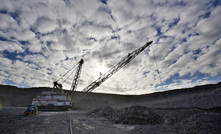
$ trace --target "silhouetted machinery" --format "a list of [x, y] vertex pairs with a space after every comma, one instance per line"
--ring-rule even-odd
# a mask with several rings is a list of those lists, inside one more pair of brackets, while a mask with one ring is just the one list
[[[54, 86], [52, 91], [43, 91], [41, 95], [33, 99], [32, 104], [37, 105], [40, 111], [41, 110], [65, 110], [70, 109], [73, 105], [73, 104], [77, 102], [87, 95], [88, 93], [92, 91], [99, 86], [114, 74], [131, 61], [153, 42], [151, 41], [150, 41], [143, 46], [130, 53], [124, 57], [123, 57], [121, 61], [116, 64], [108, 71], [90, 84], [82, 90], [85, 93], [75, 98], [73, 96], [75, 90], [76, 90], [79, 80], [82, 68], [84, 61], [83, 59], [80, 60], [77, 65], [72, 68], [59, 79], [58, 80], [53, 82]], [[63, 83], [59, 83], [58, 81], [65, 76], [72, 70], [76, 67], [77, 66], [77, 67], [73, 81], [71, 87], [71, 92], [65, 92], [62, 88], [62, 84], [69, 78], [70, 74], [63, 82]]]

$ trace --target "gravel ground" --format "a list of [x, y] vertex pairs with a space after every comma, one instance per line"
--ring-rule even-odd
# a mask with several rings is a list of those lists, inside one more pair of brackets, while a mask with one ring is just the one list
[[28, 134], [32, 133], [45, 134], [67, 134], [72, 132], [74, 134], [126, 134], [130, 133], [133, 134], [166, 134], [164, 133], [173, 134], [187, 134], [191, 133], [202, 134], [221, 134], [221, 112], [218, 110], [211, 110], [189, 109], [157, 109], [149, 108], [141, 106], [134, 106], [125, 108], [117, 109], [109, 107], [102, 108], [89, 111], [63, 111], [57, 112], [39, 111], [38, 115], [25, 116], [21, 114], [25, 111], [25, 107], [10, 107], [0, 110], [0, 133], [5, 134]]
[[132, 126], [117, 124], [115, 124], [111, 122], [105, 118], [99, 118], [93, 117], [88, 115], [86, 111], [61, 111], [57, 112], [39, 111], [37, 115], [31, 115], [25, 116], [21, 114], [25, 111], [25, 108], [20, 108], [11, 107], [9, 108], [5, 108], [1, 110], [0, 111], [0, 133], [3, 134], [39, 134], [67, 134], [72, 132], [74, 134], [109, 134], [118, 133], [125, 134], [129, 132], [134, 127]]

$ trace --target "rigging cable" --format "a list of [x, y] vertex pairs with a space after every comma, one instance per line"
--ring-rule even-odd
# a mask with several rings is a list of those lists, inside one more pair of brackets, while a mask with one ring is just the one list
[[80, 63], [78, 63], [75, 65], [68, 71], [62, 76], [56, 81], [59, 81], [60, 80], [66, 75], [74, 68]]
[[62, 83], [63, 85], [64, 81], [65, 83], [67, 79], [74, 73], [77, 68], [75, 68], [68, 76]]
[[150, 45], [150, 47], [152, 50], [152, 51], [154, 58], [155, 63], [157, 68], [157, 72], [159, 76], [161, 88], [163, 90], [164, 89], [162, 84], [162, 80], [159, 69], [156, 58], [153, 48], [151, 46], [153, 45]]

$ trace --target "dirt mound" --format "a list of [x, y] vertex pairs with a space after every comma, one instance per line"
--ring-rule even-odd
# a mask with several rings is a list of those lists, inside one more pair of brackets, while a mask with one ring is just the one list
[[142, 106], [136, 106], [127, 107], [126, 108], [116, 109], [109, 107], [102, 108], [93, 110], [89, 112], [89, 116], [92, 116], [96, 118], [105, 118], [114, 123], [115, 124], [129, 124], [135, 127], [130, 133], [166, 133], [170, 134], [172, 133], [177, 134], [182, 133], [180, 134], [199, 133], [221, 133], [221, 112], [217, 109], [208, 109], [188, 108], [176, 109], [150, 108]]
[[212, 134], [218, 133], [216, 134], [221, 133], [221, 125], [220, 127], [221, 121], [221, 114], [219, 113], [208, 112], [206, 113], [201, 113], [194, 115], [191, 116], [187, 118], [179, 123], [176, 124], [181, 127], [178, 128], [181, 128], [183, 131], [183, 133], [214, 133]]
[[158, 115], [155, 113], [151, 111], [146, 107], [142, 106], [130, 106], [132, 107], [128, 107], [119, 109], [114, 109], [110, 107], [100, 108], [101, 109], [96, 109], [90, 112], [91, 115], [96, 116], [105, 117], [109, 120], [115, 123], [130, 124], [144, 125], [147, 124], [161, 124], [162, 122], [162, 118]]
[[209, 133], [213, 134], [217, 134], [221, 133], [221, 125], [220, 127], [221, 121], [221, 115], [220, 111], [214, 110], [216, 111], [210, 110], [188, 109], [176, 109], [162, 110], [155, 109], [155, 111], [160, 111], [164, 113], [163, 118], [163, 122], [162, 124], [148, 125], [150, 124], [137, 126], [130, 132], [133, 133], [157, 133], [172, 134], [170, 133], [179, 134], [187, 134], [194, 133], [205, 134]]
[[165, 123], [169, 125], [174, 125], [172, 124], [178, 123], [193, 115], [199, 114], [200, 113], [204, 113], [204, 111], [195, 109], [190, 109], [192, 110], [188, 109], [180, 109], [176, 110], [171, 110], [169, 113], [165, 114], [163, 118], [164, 122]]

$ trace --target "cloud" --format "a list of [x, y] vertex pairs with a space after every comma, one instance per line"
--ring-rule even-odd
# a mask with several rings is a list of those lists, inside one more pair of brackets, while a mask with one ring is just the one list
[[81, 32], [87, 34], [85, 35], [89, 38], [95, 38], [96, 40], [100, 40], [104, 38], [105, 37], [110, 36], [112, 32], [110, 28], [106, 27], [98, 26], [88, 25], [84, 25], [86, 26], [82, 27]]
[[12, 42], [0, 41], [1, 47], [0, 46], [0, 51], [4, 52], [2, 51], [14, 52], [18, 52], [16, 53], [20, 52], [23, 52], [23, 50], [21, 46], [17, 44]]
[[[78, 90], [82, 89], [95, 79], [99, 77], [99, 71], [109, 69], [129, 53], [140, 47], [150, 40], [154, 41], [152, 45], [146, 49], [130, 63], [94, 91], [101, 92], [128, 94], [142, 94], [175, 88], [188, 87], [200, 84], [220, 82], [221, 67], [220, 56], [221, 36], [219, 23], [221, 10], [220, 4], [212, 1], [202, 0], [201, 1], [173, 0], [169, 1], [165, 0], [150, 0], [146, 1], [140, 0], [135, 1], [125, 0], [118, 1], [114, 0], [110, 1], [84, 0], [62, 1], [58, 0], [52, 1], [8, 1], [1, 2], [0, 9], [0, 57], [1, 61], [0, 68], [0, 84], [11, 84], [23, 87], [36, 86], [51, 86], [51, 82], [57, 79], [72, 67], [83, 57], [85, 61], [83, 67]], [[64, 85], [65, 88], [69, 89], [72, 79], [70, 78]]]
[[201, 20], [200, 21], [197, 25], [199, 30], [202, 35], [203, 33], [203, 37], [208, 39], [209, 40], [213, 40], [221, 37], [220, 32], [221, 27], [219, 22], [221, 18], [219, 14], [221, 13], [221, 7], [219, 6], [220, 7], [216, 7], [211, 13], [209, 17]]
[[4, 67], [6, 67], [11, 64], [12, 64], [12, 61], [7, 58], [1, 57], [0, 58], [2, 62], [3, 63], [5, 64], [0, 64]]
[[[215, 42], [215, 44], [210, 46], [210, 47], [206, 49], [204, 53], [198, 58], [197, 63], [201, 65], [202, 68], [201, 68], [200, 72], [210, 74], [213, 76], [217, 75], [220, 69], [221, 69], [220, 62], [221, 55], [219, 54], [221, 49], [221, 37], [219, 40]], [[210, 71], [213, 70], [212, 72]]]
[[0, 26], [1, 30], [6, 30], [10, 28], [17, 27], [17, 24], [12, 17], [6, 14], [0, 14], [0, 23], [1, 21]]
[[57, 27], [57, 25], [55, 21], [51, 20], [48, 18], [40, 17], [42, 18], [38, 18], [37, 22], [36, 26], [37, 25], [36, 31], [41, 33], [44, 34], [54, 31]]

